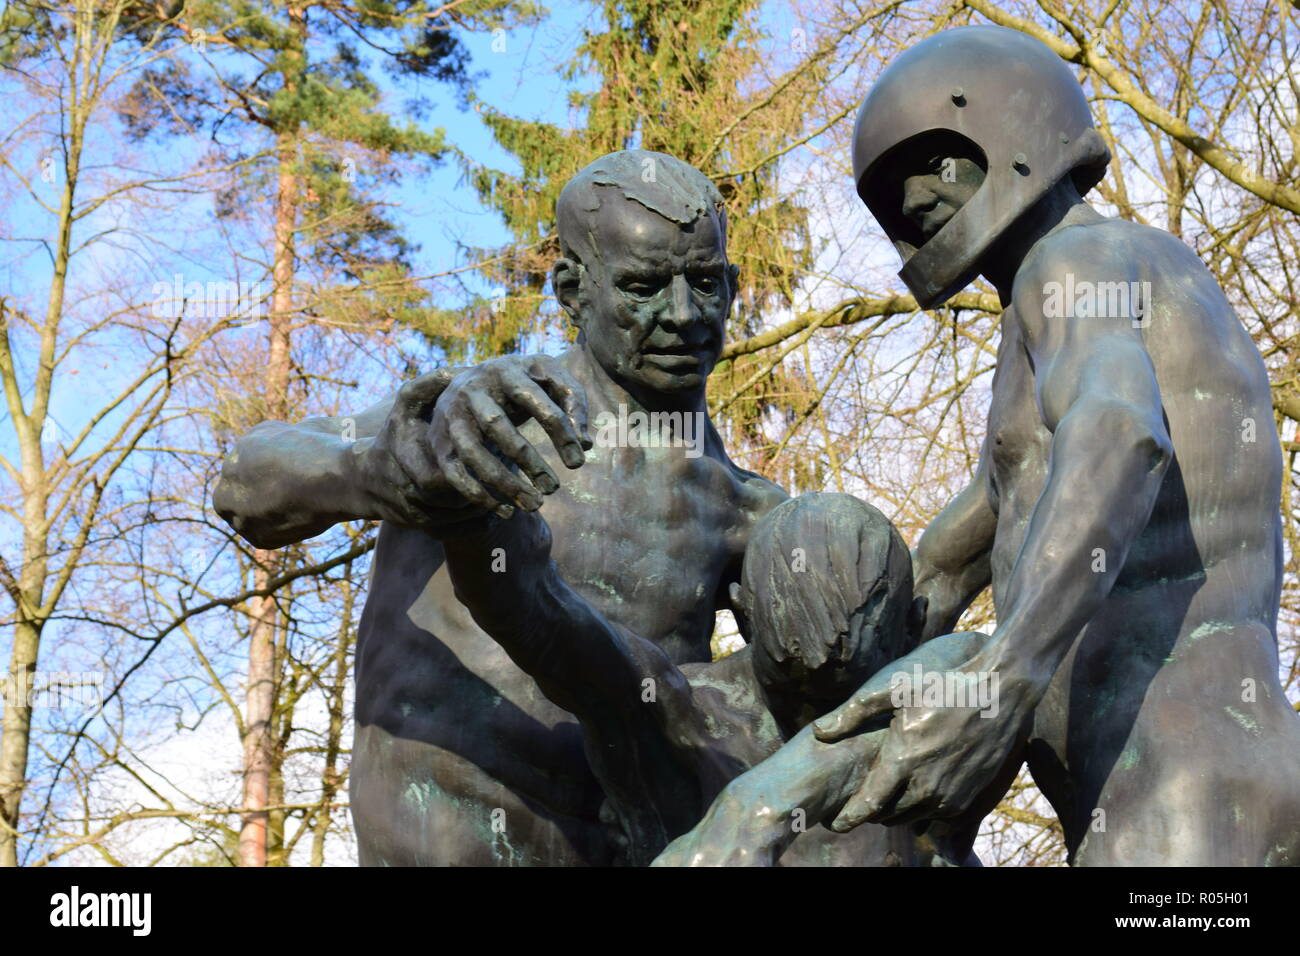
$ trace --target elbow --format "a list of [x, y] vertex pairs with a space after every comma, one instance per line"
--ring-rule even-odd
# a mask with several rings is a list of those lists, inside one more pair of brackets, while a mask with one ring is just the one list
[[238, 462], [238, 451], [232, 451], [224, 461], [221, 475], [212, 494], [212, 508], [234, 531], [256, 548], [268, 548], [274, 546], [268, 544], [252, 520], [251, 510], [246, 506], [249, 499], [248, 488], [237, 478]]
[[1172, 461], [1174, 452], [1172, 441], [1164, 424], [1161, 410], [1141, 408], [1131, 403], [1112, 399], [1092, 402], [1080, 410], [1084, 415], [1071, 415], [1061, 422], [1063, 429], [1077, 422], [1081, 427], [1083, 442], [1095, 454], [1118, 454], [1140, 466], [1145, 477], [1161, 478]]
[[1162, 477], [1172, 461], [1173, 455], [1173, 447], [1172, 442], [1166, 430], [1162, 427], [1147, 431], [1139, 440], [1139, 450], [1150, 474]]
[[269, 525], [260, 519], [249, 501], [254, 500], [245, 486], [230, 474], [232, 470], [233, 454], [228, 460], [212, 496], [212, 508], [239, 536], [255, 548], [262, 550], [274, 550], [296, 542], [302, 537], [286, 536], [278, 526]]
[[1127, 410], [1122, 416], [1118, 416], [1112, 432], [1119, 447], [1123, 449], [1140, 465], [1145, 475], [1156, 478], [1162, 477], [1172, 461], [1173, 455], [1172, 441], [1162, 421], [1155, 420], [1153, 415]]

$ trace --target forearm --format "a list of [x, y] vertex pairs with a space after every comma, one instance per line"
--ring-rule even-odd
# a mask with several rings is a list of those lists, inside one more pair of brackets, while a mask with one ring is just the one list
[[1040, 698], [1072, 642], [1106, 599], [1128, 556], [1129, 550], [1148, 522], [1173, 452], [1166, 432], [1155, 423], [1104, 400], [1084, 400], [1072, 407], [1055, 431], [1046, 485], [1033, 511], [1023, 547], [1009, 577], [999, 609], [999, 625], [992, 642], [981, 655], [980, 669], [998, 671], [1004, 688], [1015, 690], [1030, 707]]
[[[320, 534], [341, 520], [382, 520], [437, 533], [482, 515], [484, 509], [470, 505], [450, 487], [428, 453], [430, 422], [438, 398], [463, 368], [442, 368], [414, 379], [373, 406], [355, 415], [311, 418], [295, 424], [273, 421], [262, 422], [240, 439], [224, 463], [222, 475], [213, 496], [214, 509], [245, 538], [258, 547], [276, 548]], [[419, 485], [411, 476], [419, 473]]]
[[921, 643], [951, 632], [962, 614], [978, 594], [991, 583], [990, 557], [998, 520], [989, 502], [984, 470], [981, 466], [974, 479], [934, 520], [922, 535], [913, 557], [915, 595], [925, 599], [927, 606]]
[[373, 439], [369, 437], [345, 442], [350, 419], [316, 418], [294, 425], [273, 421], [262, 422], [244, 436], [224, 462], [221, 478], [213, 494], [213, 508], [238, 532], [257, 547], [276, 548], [321, 534], [335, 523], [347, 520], [380, 518], [358, 492], [358, 457]]
[[[809, 822], [830, 821], [860, 787], [878, 750], [881, 734], [890, 720], [882, 715], [878, 729], [827, 744], [815, 738], [813, 725], [806, 726], [770, 757], [731, 783], [729, 797], [752, 806], [770, 809], [770, 822], [788, 819], [796, 810], [802, 810]], [[975, 632], [945, 634], [880, 669], [854, 694], [863, 698], [914, 680], [919, 669], [920, 674], [939, 673], [961, 669], [988, 644], [988, 636]]]
[[656, 697], [671, 709], [678, 707], [677, 698], [690, 693], [685, 679], [659, 648], [611, 624], [565, 582], [551, 558], [551, 534], [543, 518], [537, 513], [517, 512], [511, 519], [486, 518], [481, 531], [442, 542], [457, 599], [469, 610], [476, 623], [504, 649], [554, 703], [585, 719], [601, 719], [612, 711], [627, 712], [644, 706], [641, 697], [646, 679], [655, 681]]

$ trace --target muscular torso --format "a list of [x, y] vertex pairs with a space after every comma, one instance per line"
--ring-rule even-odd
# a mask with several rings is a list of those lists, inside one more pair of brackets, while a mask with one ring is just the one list
[[[1092, 242], [1122, 251], [1152, 285], [1152, 309], [1142, 334], [1157, 377], [1174, 454], [1150, 520], [1131, 549], [1108, 599], [1077, 638], [1037, 711], [1029, 763], [1071, 834], [1089, 824], [1105, 788], [1178, 788], [1182, 768], [1170, 749], [1174, 741], [1197, 741], [1195, 723], [1238, 705], [1243, 678], [1252, 676], [1262, 684], [1276, 673], [1275, 625], [1280, 589], [1281, 553], [1279, 498], [1282, 465], [1264, 366], [1249, 337], [1211, 277], [1187, 247], [1165, 233], [1119, 221], [1068, 230], [1084, 265]], [[1034, 370], [1011, 311], [1004, 318], [985, 449], [990, 498], [998, 518], [991, 563], [994, 600], [1000, 611], [1035, 508], [1049, 474], [1052, 439], [1036, 401]], [[1259, 715], [1241, 712], [1237, 723], [1259, 721]], [[1114, 777], [1117, 768], [1136, 775]], [[1158, 744], [1164, 759], [1153, 759]]]
[[[1249, 574], [1253, 585], [1232, 608], [1214, 607], [1215, 613], [1252, 615], [1272, 628], [1278, 603], [1273, 563], [1280, 552], [1279, 494], [1282, 460], [1273, 428], [1270, 393], [1265, 370], [1253, 343], [1210, 276], [1187, 248], [1170, 235], [1117, 220], [1086, 228], [1111, 232], [1092, 241], [1131, 244], [1153, 289], [1153, 311], [1143, 334], [1156, 373], [1176, 462], [1167, 475], [1150, 522], [1131, 551], [1115, 589], [1122, 591], [1166, 588], [1188, 578], [1203, 577], [1223, 561]], [[999, 517], [993, 559], [993, 588], [996, 602], [1022, 544], [1031, 514], [1047, 479], [1052, 436], [1043, 423], [1035, 395], [1034, 371], [1011, 310], [1004, 314], [985, 453], [989, 458], [990, 493]]]
[[[608, 830], [597, 820], [602, 794], [587, 766], [580, 729], [574, 717], [552, 705], [456, 601], [438, 543], [420, 532], [384, 525], [375, 553], [371, 590], [362, 620], [357, 660], [357, 743], [352, 772], [352, 800], [365, 862], [493, 864], [497, 865], [607, 863], [613, 859]], [[714, 617], [727, 584], [737, 574], [751, 523], [784, 496], [779, 489], [734, 467], [713, 436], [701, 457], [688, 458], [682, 448], [592, 448], [580, 469], [567, 470], [540, 429], [531, 422], [522, 430], [561, 479], [561, 489], [546, 498], [541, 511], [553, 531], [553, 559], [568, 584], [609, 620], [658, 643], [676, 663], [708, 660]]]

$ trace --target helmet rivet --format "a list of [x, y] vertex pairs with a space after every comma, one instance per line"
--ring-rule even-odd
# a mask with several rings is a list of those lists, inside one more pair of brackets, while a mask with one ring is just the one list
[[951, 97], [955, 105], [962, 106], [965, 100], [964, 89], [959, 86], [953, 88], [951, 91]]
[[1013, 161], [1013, 166], [1022, 168], [1027, 166], [1027, 156], [1022, 151], [1015, 154]]

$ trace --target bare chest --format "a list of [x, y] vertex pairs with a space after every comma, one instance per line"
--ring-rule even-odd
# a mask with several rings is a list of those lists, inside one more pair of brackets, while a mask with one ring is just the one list
[[1008, 570], [1023, 541], [1029, 520], [1046, 481], [1052, 436], [1043, 423], [1036, 399], [1034, 371], [1012, 318], [1005, 318], [993, 384], [985, 449], [989, 467], [990, 496], [998, 511], [998, 525], [993, 558], [995, 585], [1000, 576], [998, 570]]
[[588, 452], [588, 461], [577, 471], [556, 467], [562, 487], [544, 503], [542, 513], [552, 527], [554, 560], [568, 583], [609, 618], [658, 643], [686, 653], [685, 659], [707, 659], [707, 647], [721, 590], [740, 560], [752, 515], [743, 489], [726, 465], [705, 457], [687, 458], [681, 449], [596, 448]]

